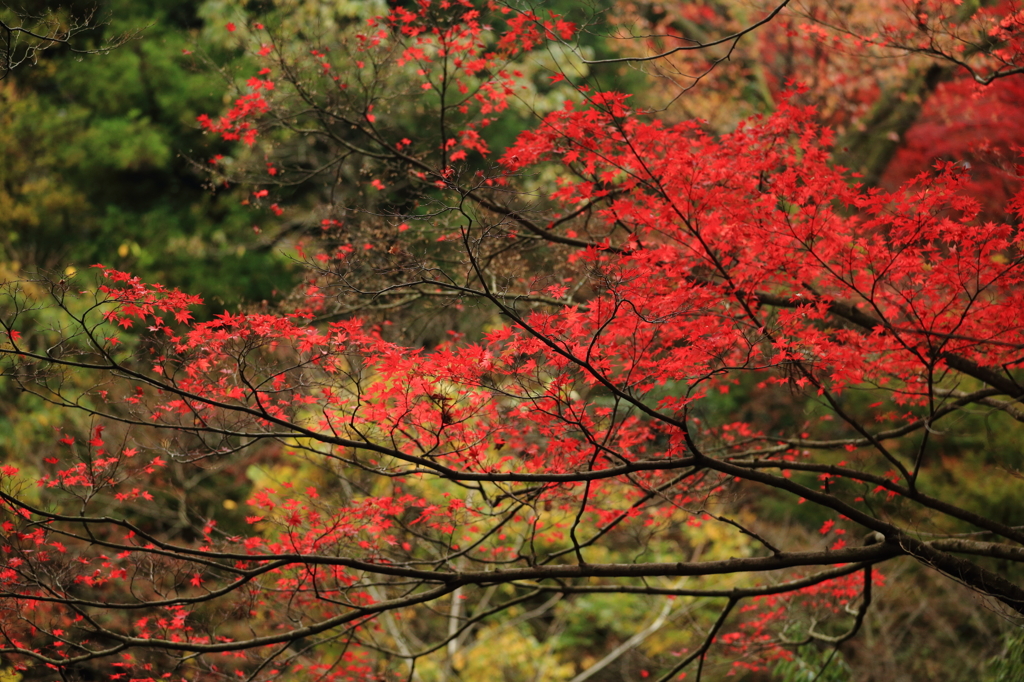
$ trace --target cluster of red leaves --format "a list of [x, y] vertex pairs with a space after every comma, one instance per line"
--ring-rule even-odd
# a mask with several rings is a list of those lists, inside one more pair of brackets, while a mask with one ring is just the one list
[[237, 99], [232, 109], [218, 120], [213, 120], [206, 114], [199, 115], [197, 119], [203, 129], [213, 133], [218, 133], [226, 140], [241, 140], [250, 147], [256, 142], [257, 130], [255, 125], [250, 119], [254, 118], [269, 111], [270, 107], [260, 90], [273, 90], [274, 85], [272, 81], [251, 78], [249, 84], [253, 91], [242, 96]]
[[[628, 373], [632, 387], [643, 390], [668, 380], [693, 382], [711, 375], [722, 357], [741, 365], [751, 353], [761, 351], [764, 363], [812, 362], [821, 378], [836, 387], [862, 383], [914, 385], [930, 363], [941, 364], [944, 351], [962, 354], [983, 367], [1019, 363], [1016, 351], [1024, 330], [1010, 321], [1021, 303], [1021, 272], [1004, 254], [1017, 248], [1020, 239], [1009, 224], [976, 223], [977, 204], [961, 194], [969, 176], [951, 163], [912, 179], [897, 191], [862, 194], [826, 163], [829, 133], [815, 126], [812, 111], [783, 104], [772, 117], [747, 124], [717, 139], [703, 134], [697, 124], [685, 123], [669, 128], [635, 115], [619, 126], [620, 102], [605, 110], [601, 107], [555, 112], [536, 130], [523, 134], [503, 158], [510, 170], [554, 158], [583, 179], [564, 183], [551, 197], [570, 206], [614, 196], [599, 213], [610, 224], [623, 225], [630, 233], [625, 254], [594, 248], [577, 256], [599, 266], [609, 286], [605, 296], [589, 304], [586, 314], [574, 309], [528, 319], [533, 329], [578, 355], [568, 340], [591, 338], [593, 329], [601, 328], [600, 342], [590, 354], [595, 370]], [[832, 301], [846, 301], [892, 323], [872, 335], [820, 326]], [[770, 328], [752, 329], [754, 301], [742, 299], [762, 290], [807, 303], [779, 313]]]
[[188, 306], [202, 305], [202, 298], [196, 295], [182, 293], [176, 289], [169, 289], [160, 284], [143, 283], [137, 276], [107, 268], [101, 264], [92, 266], [102, 271], [104, 277], [110, 281], [112, 285], [102, 284], [98, 290], [105, 295], [103, 303], [115, 304], [104, 313], [104, 319], [126, 329], [132, 328], [134, 319], [141, 322], [149, 321], [155, 326], [160, 327], [166, 332], [170, 332], [170, 328], [165, 326], [163, 315], [168, 314], [173, 316], [175, 322], [186, 323], [193, 318]]

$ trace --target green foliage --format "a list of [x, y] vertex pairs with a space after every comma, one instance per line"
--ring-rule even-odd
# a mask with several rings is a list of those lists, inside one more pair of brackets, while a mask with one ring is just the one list
[[1018, 628], [1008, 632], [1004, 638], [1004, 646], [1002, 654], [991, 659], [988, 663], [988, 668], [984, 678], [984, 682], [1024, 682], [1024, 631]]
[[787, 661], [782, 661], [775, 665], [773, 671], [778, 682], [848, 682], [853, 679], [853, 672], [838, 649], [831, 648], [819, 650], [804, 647], [799, 649], [792, 659]]
[[[193, 48], [201, 7], [197, 3], [135, 2], [111, 0], [99, 8], [98, 16], [110, 16], [110, 24], [86, 37], [98, 43], [106, 36], [144, 27], [144, 37], [105, 54], [84, 59], [54, 50], [45, 53], [36, 68], [21, 68], [0, 86], [0, 155], [6, 160], [0, 171], [0, 258], [49, 269], [80, 268], [99, 261], [189, 290], [201, 291], [216, 305], [232, 305], [241, 300], [264, 300], [289, 290], [294, 280], [290, 265], [252, 226], [268, 217], [241, 203], [245, 196], [222, 186], [211, 190], [201, 169], [209, 146], [195, 125], [196, 115], [222, 107], [223, 79]], [[237, 52], [213, 44], [207, 57], [230, 71], [240, 62]]]

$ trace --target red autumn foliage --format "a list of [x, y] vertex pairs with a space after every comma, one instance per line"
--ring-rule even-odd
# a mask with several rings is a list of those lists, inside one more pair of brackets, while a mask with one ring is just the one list
[[[862, 189], [828, 163], [833, 136], [792, 86], [771, 115], [749, 118], [724, 135], [710, 135], [699, 122], [666, 123], [632, 107], [628, 96], [560, 78], [566, 97], [503, 150], [491, 151], [481, 131], [516, 103], [526, 77], [514, 61], [524, 52], [574, 39], [576, 27], [563, 17], [426, 0], [373, 21], [348, 44], [355, 71], [336, 71], [319, 47], [308, 56], [325, 89], [302, 104], [329, 121], [323, 133], [356, 159], [377, 196], [400, 190], [415, 203], [360, 219], [325, 217], [303, 247], [313, 273], [289, 311], [257, 309], [193, 318], [201, 299], [106, 267], [95, 291], [75, 281], [5, 283], [3, 373], [25, 389], [96, 420], [89, 433], [62, 433], [38, 469], [4, 467], [0, 479], [4, 519], [0, 577], [0, 653], [22, 670], [41, 665], [71, 677], [86, 666], [110, 679], [399, 679], [485, 622], [533, 600], [601, 593], [704, 598], [722, 602], [685, 655], [657, 662], [662, 680], [723, 655], [755, 669], [801, 646], [785, 636], [802, 622], [805, 641], [839, 643], [857, 635], [886, 562], [915, 560], [1014, 612], [1024, 612], [1024, 590], [984, 558], [1021, 562], [1022, 531], [953, 497], [936, 496], [943, 438], [970, 406], [985, 405], [1019, 421], [1024, 340], [1024, 273], [1020, 229], [1024, 191], [1013, 185], [999, 221], [980, 220], [969, 172], [950, 161], [924, 168], [891, 191]], [[205, 129], [251, 146], [276, 122], [301, 115], [286, 108], [307, 85], [281, 62], [278, 81], [256, 79], [222, 119], [199, 118]], [[432, 300], [488, 311], [479, 333], [416, 346], [388, 328], [379, 312]], [[744, 515], [750, 495], [813, 506], [821, 516], [806, 538], [777, 538]], [[745, 555], [702, 559], [683, 549], [710, 523], [750, 541]], [[226, 492], [246, 480], [247, 496], [217, 509], [194, 506], [202, 479]], [[440, 120], [430, 133], [401, 108], [410, 92]], [[285, 183], [296, 168], [261, 158], [259, 199], [269, 196], [265, 167]], [[350, 299], [371, 298], [363, 317], [345, 311]], [[129, 345], [118, 329], [146, 330]], [[263, 59], [286, 59], [259, 43]]]

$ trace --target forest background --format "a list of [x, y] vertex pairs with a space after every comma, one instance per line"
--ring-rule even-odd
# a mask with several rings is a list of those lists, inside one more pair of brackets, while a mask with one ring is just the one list
[[[222, 1], [110, 0], [99, 4], [64, 2], [39, 17], [68, 20], [95, 12], [92, 29], [75, 36], [76, 47], [98, 48], [113, 36], [130, 35], [116, 50], [88, 56], [56, 45], [4, 75], [0, 87], [0, 281], [40, 271], [78, 278], [96, 261], [182, 290], [203, 293], [209, 317], [224, 311], [288, 309], [307, 272], [294, 247], [321, 229], [312, 209], [332, 191], [322, 186], [297, 186], [282, 205], [261, 203], [244, 183], [229, 183], [221, 161], [239, 153], [236, 146], [207, 134], [196, 117], [222, 111], [235, 100], [237, 84], [254, 69], [254, 53], [235, 29], [262, 20], [282, 33], [325, 33], [387, 11], [385, 3], [306, 0], [236, 3]], [[608, 26], [585, 36], [584, 49], [591, 59], [613, 59], [609, 65], [573, 64], [609, 89], [632, 93], [631, 107], [655, 109], [668, 122], [699, 118], [709, 133], [727, 133], [748, 115], [775, 111], [793, 80], [807, 85], [795, 98], [816, 105], [822, 122], [835, 127], [835, 161], [861, 174], [865, 185], [891, 189], [934, 161], [954, 161], [971, 173], [970, 192], [995, 216], [1020, 183], [1013, 166], [1016, 146], [1024, 143], [1024, 76], [1003, 77], [983, 87], [956, 65], [916, 55], [850, 48], [825, 50], [806, 24], [819, 8], [812, 3], [788, 8], [774, 19], [773, 32], [753, 32], [736, 45], [652, 63], [614, 62], [614, 58], [643, 55], [653, 44], [624, 37], [679, 30], [709, 41], [744, 27], [771, 8], [734, 0], [720, 3], [626, 2], [588, 7], [561, 0], [543, 6], [584, 23], [599, 16]], [[1021, 664], [1011, 656], [1023, 648], [1015, 627], [964, 589], [908, 561], [878, 591], [861, 635], [839, 648], [803, 649], [796, 658], [740, 679], [811, 680], [1020, 679]], [[459, 680], [488, 680], [500, 668], [508, 679], [573, 679], [600, 660], [605, 665], [589, 679], [637, 679], [672, 645], [673, 618], [651, 617], [646, 602], [621, 595], [592, 595], [569, 603], [539, 602], [510, 627], [496, 629], [458, 654]], [[1021, 443], [981, 411], [969, 436], [947, 442], [941, 481], [987, 515], [1011, 523], [1019, 508], [1019, 486], [971, 484], [980, 469], [993, 461], [1022, 465]], [[0, 461], [29, 464], [74, 417], [0, 379]], [[180, 514], [183, 533], [200, 517], [231, 527], [234, 509], [278, 473], [255, 465], [233, 480], [232, 487], [195, 485], [197, 495]], [[423, 346], [436, 345], [449, 329], [470, 333], [487, 323], [468, 310], [439, 304], [394, 313], [390, 321]], [[492, 149], [505, 149], [534, 117], [562, 105], [546, 64], [534, 64], [528, 105], [498, 118], [485, 135]], [[815, 537], [826, 520], [816, 509], [787, 505], [769, 496], [744, 500], [744, 512], [778, 534]], [[885, 3], [853, 3], [845, 11], [847, 35], [884, 22]], [[731, 556], [738, 546], [708, 527], [704, 559]], [[758, 409], [783, 413], [802, 398], [785, 394]], [[328, 198], [338, 205], [363, 201], [362, 193]], [[13, 25], [19, 14], [8, 7], [0, 17]], [[632, 548], [623, 545], [608, 550], [627, 556]], [[741, 390], [728, 399], [742, 405]], [[698, 610], [686, 618], [708, 619]]]

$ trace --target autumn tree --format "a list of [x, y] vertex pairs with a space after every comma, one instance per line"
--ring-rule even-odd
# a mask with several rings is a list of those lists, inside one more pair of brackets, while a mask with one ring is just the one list
[[[308, 264], [309, 278], [281, 310], [262, 306], [193, 321], [201, 298], [98, 264], [96, 278], [17, 278], [3, 286], [4, 381], [91, 420], [85, 429], [61, 428], [40, 461], [2, 468], [3, 552], [0, 573], [0, 655], [24, 675], [132, 679], [439, 679], [480, 675], [476, 643], [508, 647], [505, 679], [592, 679], [624, 649], [673, 622], [639, 675], [664, 680], [762, 669], [817, 645], [831, 650], [856, 637], [890, 568], [914, 562], [961, 586], [1014, 623], [1024, 611], [1019, 520], [985, 505], [980, 494], [1019, 495], [1019, 451], [991, 451], [958, 481], [959, 444], [990, 420], [1002, 430], [1020, 429], [1024, 294], [1019, 230], [1024, 194], [1017, 186], [999, 222], [982, 222], [963, 165], [928, 166], [894, 191], [865, 190], [829, 161], [834, 135], [791, 82], [769, 115], [748, 118], [718, 135], [694, 119], [670, 124], [600, 85], [605, 76], [586, 54], [583, 23], [529, 7], [424, 1], [327, 32], [279, 31], [269, 18], [224, 28], [264, 60], [227, 111], [199, 116], [199, 127], [238, 148], [210, 159], [216, 182], [252, 182], [249, 204], [281, 218], [276, 234]], [[537, 617], [607, 595], [657, 615], [618, 646], [610, 640], [587, 664], [545, 643]], [[771, 501], [815, 521], [813, 532], [784, 532], [751, 512], [754, 500]], [[522, 132], [499, 149], [498, 123], [519, 119]]]
[[[705, 118], [714, 129], [725, 129], [749, 114], [773, 110], [792, 78], [807, 86], [799, 101], [817, 107], [819, 118], [836, 131], [832, 160], [862, 174], [863, 183], [892, 190], [938, 160], [970, 164], [973, 177], [967, 191], [982, 201], [984, 213], [996, 220], [1013, 192], [1016, 148], [1024, 142], [1019, 133], [1021, 48], [1018, 7], [1015, 3], [968, 3], [952, 1], [835, 3], [794, 0], [778, 3], [706, 2], [621, 3], [608, 34], [627, 54], [617, 60], [650, 73], [652, 86], [644, 94], [645, 105], [659, 108], [672, 101], [667, 116]], [[753, 17], [773, 15], [772, 29], [745, 34]], [[748, 49], [735, 49], [735, 37], [743, 34]], [[677, 98], [681, 88], [689, 89], [685, 98]]]

